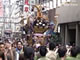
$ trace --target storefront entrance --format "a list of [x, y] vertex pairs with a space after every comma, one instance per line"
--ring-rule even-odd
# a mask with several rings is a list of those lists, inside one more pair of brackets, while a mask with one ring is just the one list
[[70, 44], [71, 45], [75, 45], [76, 37], [76, 29], [69, 29], [69, 36], [70, 40], [69, 38], [70, 42], [69, 40]]

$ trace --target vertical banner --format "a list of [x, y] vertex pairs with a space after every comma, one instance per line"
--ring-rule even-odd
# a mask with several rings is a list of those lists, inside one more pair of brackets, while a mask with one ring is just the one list
[[49, 2], [50, 6], [50, 9], [53, 9], [53, 1], [51, 1]]
[[29, 0], [25, 0], [25, 4], [24, 8], [25, 12], [27, 12], [29, 8]]
[[57, 1], [55, 0], [53, 0], [53, 7], [56, 8], [57, 6]]
[[47, 9], [48, 11], [50, 8], [50, 3], [48, 2], [46, 3]]
[[25, 5], [29, 5], [29, 0], [25, 0]]
[[3, 0], [0, 0], [0, 17], [4, 16], [3, 15], [3, 2], [2, 4]]
[[57, 0], [57, 6], [60, 7], [61, 5], [61, 0]]

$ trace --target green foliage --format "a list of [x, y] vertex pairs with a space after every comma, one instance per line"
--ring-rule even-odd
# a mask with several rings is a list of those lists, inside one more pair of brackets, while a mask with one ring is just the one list
[[56, 44], [60, 44], [62, 41], [59, 33], [54, 33], [54, 31], [51, 35], [50, 40], [50, 42], [54, 42]]

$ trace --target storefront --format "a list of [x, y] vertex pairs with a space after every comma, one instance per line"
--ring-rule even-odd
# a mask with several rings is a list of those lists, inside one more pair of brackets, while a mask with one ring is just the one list
[[60, 29], [62, 39], [62, 43], [67, 44], [79, 46], [80, 44], [80, 36], [79, 38], [80, 34], [80, 26], [79, 22], [73, 22], [75, 23], [71, 23], [61, 24], [60, 27], [61, 31]]

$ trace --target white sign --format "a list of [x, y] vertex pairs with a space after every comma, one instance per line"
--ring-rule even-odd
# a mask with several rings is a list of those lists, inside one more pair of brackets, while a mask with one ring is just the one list
[[35, 0], [29, 0], [29, 4], [31, 5], [35, 5]]

